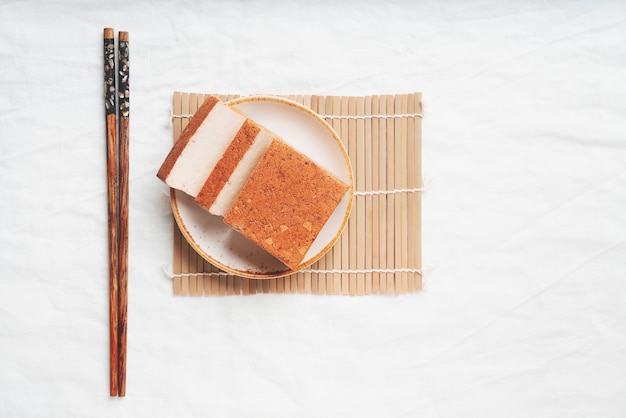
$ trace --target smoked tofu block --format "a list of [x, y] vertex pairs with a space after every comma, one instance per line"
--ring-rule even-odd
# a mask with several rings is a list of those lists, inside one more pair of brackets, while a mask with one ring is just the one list
[[225, 223], [229, 225], [291, 268], [297, 269], [313, 242], [348, 190], [348, 186], [329, 172], [315, 163], [307, 157], [279, 139], [275, 138], [249, 177], [224, 218]]

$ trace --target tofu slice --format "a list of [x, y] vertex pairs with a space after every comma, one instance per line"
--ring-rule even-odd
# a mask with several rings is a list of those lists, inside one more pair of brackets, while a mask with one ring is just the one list
[[214, 215], [224, 216], [261, 158], [269, 146], [274, 136], [271, 132], [247, 118], [240, 130], [239, 130], [205, 182], [195, 199], [196, 203]]
[[243, 115], [226, 105], [217, 96], [208, 96], [193, 117], [171, 150], [157, 173], [157, 177], [173, 188], [182, 191], [195, 198], [218, 162], [247, 118]]

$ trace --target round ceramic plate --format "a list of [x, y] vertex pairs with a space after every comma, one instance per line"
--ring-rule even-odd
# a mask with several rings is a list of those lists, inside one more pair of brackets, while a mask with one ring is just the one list
[[171, 200], [174, 216], [184, 236], [191, 246], [204, 258], [221, 269], [239, 276], [253, 278], [273, 278], [291, 274], [308, 266], [323, 256], [337, 240], [346, 224], [351, 209], [354, 184], [350, 160], [341, 141], [330, 125], [309, 109], [297, 103], [282, 98], [267, 96], [252, 96], [231, 101], [226, 104], [238, 109], [252, 119], [272, 131], [283, 140], [349, 185], [349, 189], [305, 255], [303, 263], [294, 271], [224, 223], [222, 217], [212, 215], [200, 208], [191, 197], [182, 192], [172, 189]]

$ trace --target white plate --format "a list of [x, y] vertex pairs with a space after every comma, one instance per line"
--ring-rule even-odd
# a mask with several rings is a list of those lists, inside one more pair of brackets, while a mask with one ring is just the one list
[[226, 104], [237, 108], [249, 117], [272, 131], [289, 144], [335, 175], [349, 185], [349, 189], [305, 256], [302, 264], [295, 271], [289, 268], [262, 249], [225, 224], [222, 217], [212, 215], [200, 208], [191, 197], [182, 192], [172, 189], [171, 200], [174, 216], [184, 236], [192, 247], [204, 258], [221, 269], [239, 276], [253, 278], [273, 278], [291, 274], [308, 266], [323, 256], [337, 240], [345, 226], [351, 210], [354, 184], [350, 160], [341, 141], [330, 125], [309, 109], [297, 103], [282, 98], [267, 96], [252, 96], [231, 101]]

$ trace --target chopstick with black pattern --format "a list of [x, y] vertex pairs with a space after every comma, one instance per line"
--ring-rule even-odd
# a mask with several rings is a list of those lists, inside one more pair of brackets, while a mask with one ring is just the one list
[[118, 193], [117, 126], [116, 112], [117, 110], [115, 65], [116, 67], [114, 31], [110, 28], [104, 28], [104, 90], [106, 125], [107, 170], [108, 218], [109, 260], [109, 317], [110, 345], [109, 349], [110, 359], [110, 396], [118, 396], [119, 342], [118, 317], [119, 319], [118, 306], [119, 301], [118, 264], [118, 234], [119, 230], [118, 209], [119, 204]]
[[120, 31], [118, 38], [118, 84], [119, 148], [119, 187], [120, 211], [119, 216], [120, 220], [119, 239], [119, 322], [119, 387], [118, 396], [123, 397], [126, 391], [126, 363], [127, 341], [127, 317], [128, 295], [128, 227], [129, 177], [129, 118], [130, 114], [129, 55], [129, 32]]

